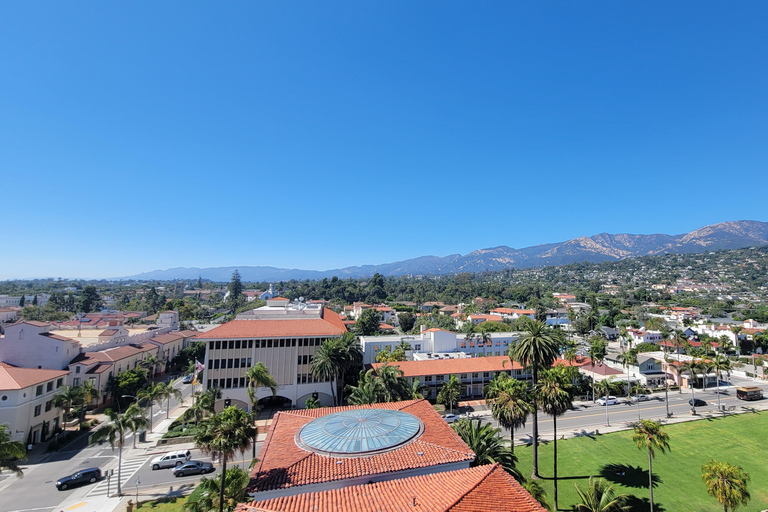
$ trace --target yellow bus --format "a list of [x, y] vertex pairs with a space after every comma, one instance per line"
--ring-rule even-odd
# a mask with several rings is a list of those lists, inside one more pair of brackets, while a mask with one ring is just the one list
[[763, 398], [763, 391], [760, 387], [754, 386], [747, 387], [741, 387], [737, 388], [737, 398], [743, 400], [751, 401], [752, 400], [758, 400]]

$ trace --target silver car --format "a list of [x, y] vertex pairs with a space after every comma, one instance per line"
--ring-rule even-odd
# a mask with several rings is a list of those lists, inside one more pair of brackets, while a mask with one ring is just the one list
[[191, 453], [188, 449], [183, 451], [175, 451], [164, 454], [155, 458], [151, 462], [151, 466], [154, 471], [162, 468], [166, 468], [180, 466], [185, 463], [190, 459]]

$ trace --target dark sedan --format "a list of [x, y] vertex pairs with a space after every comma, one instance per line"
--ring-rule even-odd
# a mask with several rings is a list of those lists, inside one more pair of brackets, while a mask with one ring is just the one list
[[59, 479], [55, 484], [58, 490], [64, 490], [88, 483], [94, 483], [101, 479], [101, 472], [99, 468], [88, 468], [80, 471], [74, 474]]
[[698, 399], [693, 399], [689, 400], [689, 405], [697, 407], [700, 406], [705, 406], [707, 405], [706, 401], [696, 398]]
[[175, 477], [181, 477], [187, 475], [191, 475], [211, 473], [215, 471], [215, 469], [211, 463], [191, 460], [179, 466], [175, 467], [172, 471]]

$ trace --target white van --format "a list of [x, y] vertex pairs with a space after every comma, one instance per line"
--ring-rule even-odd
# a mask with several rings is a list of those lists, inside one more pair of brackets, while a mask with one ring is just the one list
[[188, 450], [183, 451], [175, 451], [164, 454], [155, 458], [150, 462], [153, 470], [164, 468], [174, 467], [182, 465], [190, 459], [192, 453]]

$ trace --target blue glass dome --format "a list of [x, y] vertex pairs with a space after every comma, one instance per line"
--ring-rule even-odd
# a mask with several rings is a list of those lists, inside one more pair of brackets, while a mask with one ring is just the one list
[[384, 409], [356, 409], [330, 414], [316, 419], [305, 425], [296, 435], [296, 443], [303, 449], [326, 455], [341, 456], [371, 455], [395, 449], [418, 437], [424, 431], [423, 423], [414, 415], [400, 411]]

